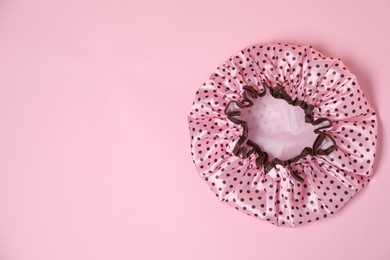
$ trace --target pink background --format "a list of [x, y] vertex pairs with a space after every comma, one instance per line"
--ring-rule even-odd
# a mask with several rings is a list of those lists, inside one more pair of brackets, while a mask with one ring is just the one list
[[[354, 1], [211, 1], [158, 0], [154, 1], [86, 0], [49, 1], [1, 0], [0, 5], [0, 260], [199, 259], [356, 259], [390, 260], [390, 185], [389, 139], [385, 136], [390, 124], [389, 78], [390, 74], [390, 2], [386, 0]], [[294, 229], [279, 228], [247, 216], [219, 202], [197, 174], [190, 155], [188, 126], [186, 117], [197, 89], [219, 65], [233, 53], [251, 44], [274, 41], [311, 44], [326, 55], [341, 58], [358, 78], [359, 82], [379, 116], [379, 143], [374, 177], [369, 186], [360, 193], [342, 210], [330, 218]]]

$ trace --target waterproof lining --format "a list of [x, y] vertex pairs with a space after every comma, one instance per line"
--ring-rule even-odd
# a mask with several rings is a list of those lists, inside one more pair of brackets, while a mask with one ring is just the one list
[[[283, 86], [279, 85], [279, 84], [272, 88], [265, 82], [263, 82], [264, 88], [260, 94], [251, 86], [243, 86], [242, 102], [236, 101], [230, 101], [225, 108], [225, 113], [231, 122], [241, 125], [243, 129], [243, 133], [233, 148], [234, 155], [244, 158], [248, 158], [253, 153], [257, 154], [256, 163], [257, 166], [264, 166], [264, 171], [267, 173], [278, 164], [288, 168], [292, 162], [296, 162], [310, 154], [311, 156], [322, 155], [329, 155], [336, 147], [336, 142], [332, 137], [320, 130], [333, 126], [332, 125], [331, 121], [325, 118], [314, 119], [313, 114], [314, 106], [309, 104], [303, 100], [293, 99], [288, 95]], [[269, 160], [270, 157], [267, 152], [262, 150], [259, 145], [252, 140], [248, 139], [249, 129], [247, 122], [237, 117], [241, 115], [242, 112], [231, 108], [233, 104], [240, 108], [245, 108], [252, 107], [254, 103], [250, 98], [255, 99], [259, 97], [264, 97], [268, 88], [270, 95], [276, 99], [282, 99], [292, 106], [298, 106], [303, 109], [305, 116], [305, 122], [318, 127], [313, 131], [317, 136], [312, 146], [313, 147], [305, 147], [300, 154], [286, 160], [283, 160], [276, 158]], [[291, 171], [292, 177], [301, 182], [304, 181], [301, 175], [296, 171]], [[322, 145], [327, 139], [332, 145]], [[244, 145], [246, 140], [247, 145], [251, 147], [250, 149]]]

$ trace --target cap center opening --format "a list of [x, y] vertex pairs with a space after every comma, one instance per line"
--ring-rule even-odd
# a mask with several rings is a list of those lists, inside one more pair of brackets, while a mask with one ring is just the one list
[[311, 147], [317, 136], [314, 130], [319, 127], [305, 122], [305, 114], [302, 108], [288, 104], [285, 100], [272, 97], [268, 92], [264, 96], [252, 100], [253, 106], [240, 109], [241, 114], [238, 118], [247, 122], [248, 126], [248, 139], [256, 143], [263, 151], [267, 152], [270, 160], [277, 158], [281, 160], [287, 160], [295, 156], [300, 154], [305, 147]]

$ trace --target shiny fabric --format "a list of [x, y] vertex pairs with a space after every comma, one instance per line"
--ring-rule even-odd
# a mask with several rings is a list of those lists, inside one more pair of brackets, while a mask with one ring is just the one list
[[[355, 77], [339, 59], [325, 56], [311, 47], [307, 46], [272, 43], [273, 44], [254, 45], [237, 52], [216, 69], [198, 90], [188, 116], [189, 127], [191, 136], [191, 152], [195, 166], [201, 177], [221, 202], [225, 203], [248, 215], [267, 221], [277, 226], [295, 226], [328, 217], [338, 211], [359, 191], [368, 184], [372, 176], [377, 138], [377, 116], [367, 101]], [[225, 110], [230, 101], [242, 101], [243, 86], [250, 86], [260, 93], [264, 90], [264, 82], [272, 88], [280, 84], [293, 99], [302, 100], [314, 106], [313, 113], [314, 118], [325, 118], [332, 122], [332, 126], [322, 130], [335, 140], [337, 147], [328, 155], [308, 155], [286, 166], [277, 165], [266, 173], [263, 165], [256, 165], [256, 154], [252, 154], [247, 158], [234, 155], [232, 151], [237, 141], [243, 134], [242, 126], [227, 119]], [[299, 111], [292, 107], [290, 113], [278, 103], [255, 115], [271, 115], [262, 121], [257, 117], [256, 121], [243, 111], [242, 115], [249, 123], [249, 140], [253, 141], [274, 157], [283, 156], [287, 158], [298, 151], [296, 147], [305, 147], [314, 137], [297, 117]], [[277, 133], [286, 130], [291, 137], [288, 143], [276, 138], [267, 138], [267, 134]], [[292, 177], [292, 172], [297, 172], [304, 178], [302, 183]], [[267, 128], [265, 123], [267, 119], [271, 125]], [[254, 127], [261, 122], [261, 128]], [[298, 133], [299, 137], [293, 138]]]

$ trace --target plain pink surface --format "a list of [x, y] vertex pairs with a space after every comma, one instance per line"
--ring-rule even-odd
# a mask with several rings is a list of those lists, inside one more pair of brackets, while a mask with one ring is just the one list
[[[389, 0], [357, 1], [181, 1], [89, 1], [85, 0], [57, 1], [39, 1], [5, 0], [0, 2], [0, 260], [186, 259], [365, 259], [388, 260], [390, 256], [389, 238], [390, 234], [389, 139], [385, 136], [390, 124], [389, 80], [390, 49], [390, 4]], [[187, 116], [196, 90], [208, 77], [212, 71], [234, 52], [252, 43], [275, 42], [310, 44], [327, 56], [340, 57], [357, 77], [371, 104], [379, 114], [379, 143], [374, 177], [371, 183], [337, 214], [327, 219], [294, 229], [279, 228], [245, 215], [226, 205], [221, 204], [199, 177], [191, 160]]]

